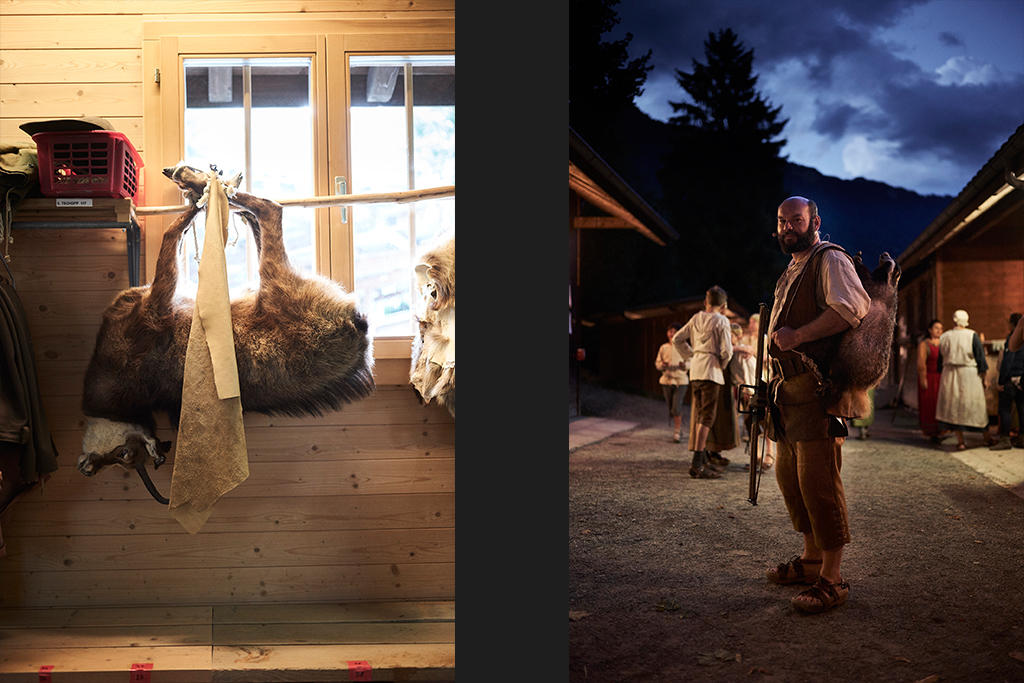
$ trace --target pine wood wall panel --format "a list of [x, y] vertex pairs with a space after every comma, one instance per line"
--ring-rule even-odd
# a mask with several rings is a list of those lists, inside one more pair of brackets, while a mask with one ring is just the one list
[[445, 599], [454, 595], [454, 574], [450, 563], [335, 565], [304, 567], [242, 567], [193, 569], [188, 571], [164, 569], [143, 572], [133, 568], [125, 569], [120, 565], [99, 571], [60, 571], [5, 575], [0, 587], [0, 605], [50, 606], [175, 605], [228, 604], [250, 602], [301, 602], [356, 601], [394, 599]]
[[[372, 494], [355, 497], [343, 495], [316, 497], [281, 496], [267, 499], [236, 498], [221, 500], [201, 533], [218, 534], [257, 532], [334, 531], [350, 529], [416, 529], [449, 528], [454, 527], [454, 500], [448, 493], [401, 494]], [[165, 508], [152, 501], [79, 501], [73, 506], [57, 505], [40, 496], [33, 499], [19, 501], [3, 531], [7, 541], [22, 537], [40, 538], [60, 534], [81, 537], [114, 534], [181, 534], [180, 524], [168, 515]]]
[[[339, 494], [358, 495], [454, 492], [454, 459], [413, 460], [367, 460], [334, 462], [312, 461], [298, 465], [294, 463], [250, 463], [250, 477], [222, 498], [268, 498], [280, 496], [330, 496]], [[64, 466], [63, 461], [42, 489], [25, 494], [25, 500], [58, 502], [99, 500], [137, 500], [149, 505], [155, 504], [134, 471], [128, 472], [116, 467], [110, 467], [91, 477], [85, 477], [73, 466]], [[164, 492], [170, 491], [171, 471], [169, 464], [150, 474], [157, 487]], [[62, 454], [69, 460], [73, 454]]]
[[75, 15], [18, 15], [5, 9], [0, 26], [0, 44], [6, 50], [29, 49], [140, 49], [142, 42], [141, 15], [109, 15], [105, 16]]
[[61, 536], [42, 537], [10, 554], [0, 569], [0, 577], [8, 577], [11, 573], [61, 570], [65, 566], [78, 571], [100, 570], [126, 563], [138, 570], [175, 568], [180, 569], [246, 566], [250, 567], [269, 566], [274, 567], [343, 564], [371, 564], [409, 562], [451, 562], [454, 558], [454, 529], [375, 530], [316, 531], [293, 531], [284, 536], [275, 532], [181, 535], [152, 535], [136, 534], [77, 537]]
[[114, 50], [103, 49], [89, 50], [0, 50], [0, 66], [4, 70], [4, 83], [136, 83], [142, 81], [141, 64], [141, 49], [135, 48]]
[[167, 15], [182, 14], [193, 15], [231, 13], [304, 13], [310, 15], [328, 13], [434, 11], [454, 11], [454, 0], [244, 0], [146, 0], [142, 2], [135, 0], [0, 0], [0, 14], [46, 15], [57, 14], [91, 15], [104, 14], [139, 14], [143, 9], [149, 14], [162, 14]]
[[90, 116], [115, 117], [142, 117], [142, 86], [137, 83], [58, 83], [54, 84], [20, 84], [0, 85], [0, 108], [6, 117], [19, 119], [23, 121], [25, 117], [38, 116], [41, 110], [49, 111], [49, 118], [68, 118]]
[[[143, 121], [142, 117], [127, 117], [105, 116], [115, 130], [126, 135], [145, 161]], [[37, 115], [13, 118], [0, 118], [0, 140], [16, 142], [31, 142], [31, 137], [19, 128], [20, 124], [27, 122], [48, 120], [58, 117], [54, 115], [38, 115], [41, 112], [36, 112]], [[5, 113], [0, 110], [0, 117]]]

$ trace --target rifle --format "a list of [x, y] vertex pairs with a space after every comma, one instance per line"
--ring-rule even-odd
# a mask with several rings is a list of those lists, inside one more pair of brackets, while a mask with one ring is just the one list
[[760, 303], [756, 358], [755, 385], [742, 384], [741, 389], [750, 387], [754, 392], [749, 409], [738, 411], [752, 416], [751, 422], [749, 443], [750, 451], [750, 475], [748, 491], [748, 501], [756, 506], [760, 480], [760, 463], [758, 441], [767, 409], [767, 385], [763, 378], [765, 361], [764, 352], [768, 321], [767, 308], [764, 303]]

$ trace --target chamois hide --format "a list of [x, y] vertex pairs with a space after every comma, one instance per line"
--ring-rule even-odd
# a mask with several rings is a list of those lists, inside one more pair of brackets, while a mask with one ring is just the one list
[[[369, 395], [374, 391], [372, 346], [366, 319], [350, 296], [334, 281], [318, 276], [301, 275], [290, 265], [283, 245], [280, 204], [238, 191], [228, 201], [242, 210], [259, 250], [260, 288], [230, 302], [242, 410], [273, 415], [318, 415]], [[194, 205], [206, 185], [205, 173], [180, 164], [163, 172], [192, 196], [193, 204], [165, 231], [152, 285], [123, 290], [105, 311], [85, 379], [82, 408], [88, 422], [78, 469], [89, 476], [113, 461], [129, 470], [147, 459], [158, 467], [170, 443], [155, 441], [154, 412], [165, 412], [176, 427], [180, 416], [185, 357], [195, 301], [174, 296], [178, 277], [176, 254], [179, 242], [199, 210]]]
[[802, 358], [821, 383], [820, 393], [830, 414], [848, 418], [865, 418], [871, 414], [872, 406], [867, 392], [878, 384], [888, 371], [896, 319], [898, 282], [902, 272], [895, 260], [887, 253], [880, 255], [878, 267], [872, 272], [864, 265], [860, 253], [852, 257], [856, 271], [871, 300], [869, 310], [858, 327], [849, 329], [841, 335], [836, 355], [825, 378], [811, 357], [801, 353]]

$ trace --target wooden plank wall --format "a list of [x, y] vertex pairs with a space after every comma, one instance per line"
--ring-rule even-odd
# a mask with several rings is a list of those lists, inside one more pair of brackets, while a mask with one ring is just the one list
[[[377, 361], [378, 392], [372, 397], [317, 420], [246, 416], [251, 478], [221, 500], [203, 531], [189, 536], [147, 493], [135, 476], [111, 468], [90, 479], [75, 470], [84, 421], [80, 411], [81, 385], [103, 309], [128, 284], [123, 230], [16, 230], [12, 267], [28, 316], [45, 408], [60, 454], [60, 468], [47, 483], [18, 499], [1, 522], [9, 556], [0, 560], [0, 605], [5, 607], [171, 605], [454, 598], [454, 422], [442, 408], [420, 406], [408, 383], [408, 358]], [[133, 0], [0, 0], [0, 140], [27, 139], [17, 126], [26, 120], [102, 115], [128, 136], [143, 155], [142, 22], [159, 19], [235, 18], [362, 17], [411, 19], [454, 15], [452, 0], [302, 0], [137, 2]], [[173, 462], [153, 473], [157, 485], [167, 494]], [[174, 432], [165, 427], [161, 438], [174, 440]]]

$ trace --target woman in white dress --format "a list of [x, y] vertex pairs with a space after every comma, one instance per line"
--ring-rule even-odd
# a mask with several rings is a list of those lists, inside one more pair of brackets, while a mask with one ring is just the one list
[[981, 342], [977, 333], [967, 327], [969, 318], [965, 310], [956, 310], [953, 316], [954, 328], [943, 332], [939, 340], [939, 351], [943, 362], [936, 409], [936, 419], [956, 433], [958, 441], [957, 450], [966, 449], [963, 432], [967, 430], [987, 432], [988, 420], [985, 397], [987, 364]]

